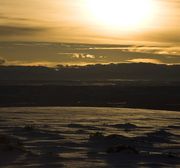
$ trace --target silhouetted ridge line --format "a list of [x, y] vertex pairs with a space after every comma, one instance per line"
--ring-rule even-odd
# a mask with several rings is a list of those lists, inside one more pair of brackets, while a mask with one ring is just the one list
[[144, 63], [132, 63], [130, 64], [112, 64], [104, 65], [100, 64], [83, 66], [67, 66], [59, 65], [55, 68], [51, 68], [40, 66], [0, 66], [0, 77], [1, 81], [4, 80], [98, 80], [121, 79], [144, 80], [150, 80], [179, 81], [180, 79], [180, 65], [164, 65]]

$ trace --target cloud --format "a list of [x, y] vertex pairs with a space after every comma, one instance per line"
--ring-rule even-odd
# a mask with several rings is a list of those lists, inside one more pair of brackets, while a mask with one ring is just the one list
[[139, 63], [151, 63], [158, 64], [162, 64], [162, 62], [160, 60], [156, 59], [151, 59], [141, 58], [137, 58], [135, 59], [127, 60], [128, 62]]
[[176, 45], [177, 46], [162, 46], [158, 45], [150, 46], [142, 45], [132, 46], [110, 45], [80, 44], [64, 43], [60, 43], [26, 42], [0, 42], [0, 48], [2, 57], [7, 60], [6, 65], [11, 63], [12, 64], [20, 65], [24, 64], [34, 65], [32, 64], [39, 65], [45, 65], [49, 66], [59, 64], [64, 64], [62, 65], [71, 64], [77, 65], [95, 64], [119, 63], [136, 62], [147, 62], [159, 64], [161, 63], [168, 64], [180, 64], [180, 47]]
[[58, 62], [48, 61], [29, 61], [31, 62], [25, 61], [8, 61], [6, 65], [11, 66], [42, 66], [49, 67], [53, 67], [57, 66]]
[[95, 59], [96, 57], [94, 55], [81, 53], [74, 53], [72, 57], [74, 58], [81, 59]]
[[11, 21], [33, 21], [31, 19], [20, 17], [14, 17], [5, 15], [0, 13], [0, 18], [1, 20], [5, 20], [8, 21], [6, 20]]
[[12, 26], [4, 25], [0, 25], [0, 36], [5, 36], [20, 35], [25, 35], [29, 34], [28, 35], [41, 32], [45, 30], [45, 28], [37, 27], [33, 27], [17, 26]]
[[137, 36], [137, 39], [142, 40], [156, 42], [174, 43], [180, 43], [180, 33], [179, 29], [180, 27], [177, 25], [174, 26], [172, 25], [171, 24], [169, 29], [164, 29], [153, 31], [142, 33], [142, 34]]
[[6, 60], [4, 58], [0, 57], [0, 65], [4, 65], [6, 62]]

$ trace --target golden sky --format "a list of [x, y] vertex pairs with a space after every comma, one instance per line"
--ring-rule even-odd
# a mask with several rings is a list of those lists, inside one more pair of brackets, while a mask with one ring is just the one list
[[150, 42], [180, 43], [180, 0], [0, 0], [0, 35], [1, 41], [47, 41], [68, 42], [101, 43], [111, 43], [134, 42]]
[[[54, 66], [58, 64], [80, 64], [80, 65], [101, 63], [105, 64], [107, 63], [148, 62], [162, 64], [180, 64], [180, 0], [0, 0], [0, 65], [37, 65]], [[66, 44], [62, 42], [75, 43], [90, 43], [96, 45], [80, 44]], [[104, 44], [119, 44], [117, 45], [97, 45], [99, 43]], [[37, 43], [30, 43], [32, 42], [39, 42]]]

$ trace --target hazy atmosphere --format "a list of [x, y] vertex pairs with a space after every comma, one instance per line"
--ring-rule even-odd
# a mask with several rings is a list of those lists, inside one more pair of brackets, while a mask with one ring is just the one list
[[180, 0], [144, 0], [146, 1], [139, 0], [133, 1], [129, 0], [125, 1], [121, 0], [113, 0], [110, 2], [107, 0], [72, 0], [43, 0], [45, 1], [37, 0], [13, 0], [0, 0], [0, 36], [2, 40], [13, 41], [11, 40], [20, 41], [49, 41], [97, 43], [119, 43], [125, 41], [137, 41], [141, 42], [145, 41], [150, 42], [157, 42], [180, 43], [180, 19], [179, 21], [180, 13]]
[[180, 48], [173, 46], [157, 46], [135, 45], [100, 45], [84, 44], [50, 43], [37, 43], [33, 42], [29, 43], [25, 42], [0, 42], [0, 65], [22, 65], [26, 66], [31, 65], [38, 65], [52, 67], [60, 64], [65, 65], [76, 65], [97, 64], [102, 63], [100, 64], [117, 63], [135, 63], [142, 62], [146, 63], [165, 64], [180, 64]]
[[[53, 66], [59, 64], [88, 64], [101, 63], [144, 62], [172, 64], [180, 64], [180, 0], [142, 0], [132, 1], [114, 0], [110, 1], [106, 0], [72, 0], [47, 0], [43, 1], [39, 0], [12, 0], [0, 0], [0, 39], [10, 43], [0, 43], [0, 52], [1, 64], [14, 65], [40, 65]], [[63, 42], [69, 43], [114, 44], [118, 44], [117, 46], [79, 45], [63, 44]], [[45, 43], [26, 43], [24, 42], [47, 42]]]

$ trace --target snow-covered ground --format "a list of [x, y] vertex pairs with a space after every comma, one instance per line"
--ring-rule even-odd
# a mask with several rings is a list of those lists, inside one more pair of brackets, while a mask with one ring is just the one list
[[107, 168], [116, 167], [120, 168], [129, 167], [145, 168], [158, 167], [180, 167], [180, 112], [131, 109], [109, 108], [95, 108], [53, 107], [32, 107], [28, 108], [0, 108], [0, 167], [14, 168], [29, 167], [49, 167], [82, 168], [109, 167]]

